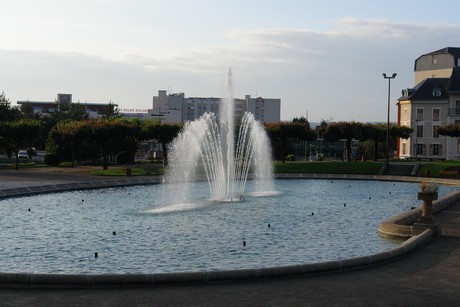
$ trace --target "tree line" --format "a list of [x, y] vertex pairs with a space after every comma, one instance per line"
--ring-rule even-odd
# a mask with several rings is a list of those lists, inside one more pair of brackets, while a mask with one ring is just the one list
[[46, 150], [47, 156], [55, 156], [54, 160], [71, 162], [72, 168], [77, 159], [84, 160], [101, 159], [103, 169], [108, 169], [109, 157], [126, 150], [133, 157], [140, 141], [154, 139], [161, 144], [167, 160], [167, 145], [180, 131], [182, 125], [174, 124], [164, 124], [155, 119], [143, 120], [122, 118], [116, 109], [112, 111], [105, 111], [100, 119], [89, 119], [85, 108], [79, 104], [63, 105], [56, 103], [56, 111], [50, 114], [42, 115], [35, 112], [28, 103], [20, 106], [12, 106], [10, 102], [3, 92], [0, 96], [0, 152], [15, 158], [15, 168], [18, 169], [19, 160], [18, 153], [20, 149], [35, 147]]
[[[266, 125], [268, 133], [271, 137], [272, 142], [276, 143], [279, 150], [274, 152], [283, 163], [290, 146], [293, 140], [314, 141], [320, 139], [330, 143], [336, 143], [341, 140], [344, 140], [346, 147], [347, 161], [352, 161], [352, 140], [372, 143], [373, 151], [372, 159], [376, 161], [379, 157], [379, 147], [386, 139], [387, 125], [378, 123], [364, 123], [352, 121], [328, 122], [322, 121], [319, 127], [315, 130], [311, 130], [308, 122], [304, 117], [295, 118], [290, 122], [283, 122]], [[394, 124], [390, 126], [389, 135], [391, 136], [390, 143], [390, 148], [395, 148], [397, 137], [408, 139], [414, 130], [408, 127], [399, 127]]]
[[[46, 150], [47, 154], [54, 154], [62, 161], [71, 162], [73, 167], [76, 160], [102, 159], [102, 168], [107, 170], [109, 163], [109, 158], [123, 151], [128, 152], [133, 158], [140, 141], [155, 140], [161, 144], [165, 161], [167, 164], [167, 146], [180, 132], [182, 125], [162, 123], [156, 119], [149, 119], [145, 120], [122, 118], [116, 110], [103, 114], [101, 119], [89, 119], [84, 107], [77, 103], [69, 106], [61, 106], [57, 103], [56, 113], [40, 115], [33, 111], [29, 104], [24, 104], [20, 107], [11, 105], [3, 92], [0, 96], [0, 151], [10, 156], [16, 155], [16, 169], [18, 165], [18, 151], [23, 148], [34, 147]], [[387, 128], [386, 124], [372, 123], [364, 123], [352, 121], [328, 122], [322, 121], [319, 127], [312, 129], [307, 119], [302, 116], [289, 121], [283, 121], [276, 123], [266, 124], [265, 128], [270, 138], [274, 158], [283, 162], [291, 151], [293, 146], [299, 142], [313, 142], [319, 139], [332, 144], [342, 140], [346, 148], [347, 160], [352, 161], [352, 141], [357, 140], [368, 145], [372, 150], [371, 159], [376, 160], [382, 156], [383, 144], [385, 144]], [[408, 127], [402, 127], [392, 124], [389, 131], [390, 135], [390, 148], [395, 149], [397, 138], [409, 138], [413, 130]], [[441, 134], [456, 137], [460, 136], [460, 125], [449, 125], [438, 129]]]

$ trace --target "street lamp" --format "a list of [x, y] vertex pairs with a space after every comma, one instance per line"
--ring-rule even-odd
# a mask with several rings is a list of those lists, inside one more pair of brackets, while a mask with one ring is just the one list
[[396, 77], [397, 73], [393, 73], [392, 76], [388, 76], [384, 73], [383, 72], [383, 77], [386, 79], [388, 79], [388, 98], [387, 117], [387, 123], [386, 142], [386, 151], [385, 155], [386, 163], [387, 167], [389, 164], [389, 136], [390, 116], [390, 87], [391, 79], [393, 79]]
[[416, 130], [415, 147], [415, 159], [417, 163], [418, 155], [417, 157], [418, 153], [418, 144], [417, 146], [418, 142], [418, 122], [420, 121], [419, 119], [415, 119], [416, 125]]

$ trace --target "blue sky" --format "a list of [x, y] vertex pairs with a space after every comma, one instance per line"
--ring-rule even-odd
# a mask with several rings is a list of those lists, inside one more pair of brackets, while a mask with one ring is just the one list
[[308, 113], [310, 121], [333, 120], [386, 121], [387, 81], [383, 79], [382, 72], [399, 74], [392, 82], [392, 103], [391, 120], [396, 121], [395, 103], [402, 89], [414, 86], [413, 62], [419, 55], [449, 46], [460, 47], [458, 14], [460, 7], [458, 1], [387, 1], [247, 1], [170, 0], [166, 1], [128, 0], [31, 1], [27, 0], [0, 0], [1, 13], [0, 20], [0, 88], [13, 103], [19, 100], [54, 100], [57, 93], [72, 93], [74, 101], [89, 102], [115, 102], [122, 108], [151, 108], [152, 96], [162, 89], [177, 92], [184, 92], [186, 96], [222, 97], [226, 68], [232, 67], [236, 98], [248, 95], [282, 99], [281, 117], [284, 121]]

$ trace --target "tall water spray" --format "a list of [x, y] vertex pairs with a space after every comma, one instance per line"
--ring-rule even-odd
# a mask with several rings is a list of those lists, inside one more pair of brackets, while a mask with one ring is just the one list
[[197, 120], [185, 124], [183, 130], [173, 142], [169, 153], [169, 165], [166, 175], [166, 181], [172, 184], [174, 191], [173, 196], [180, 197], [179, 202], [187, 201], [192, 183], [199, 179], [199, 170], [203, 169], [210, 187], [211, 199], [215, 201], [234, 201], [243, 199], [247, 179], [250, 172], [255, 182], [255, 192], [260, 193], [273, 191], [273, 177], [270, 146], [266, 132], [260, 123], [255, 119], [253, 114], [246, 112], [239, 123], [237, 138], [235, 138], [235, 112], [231, 69], [228, 68], [225, 84], [226, 92], [226, 98], [221, 100], [219, 118], [213, 113], [205, 113]]

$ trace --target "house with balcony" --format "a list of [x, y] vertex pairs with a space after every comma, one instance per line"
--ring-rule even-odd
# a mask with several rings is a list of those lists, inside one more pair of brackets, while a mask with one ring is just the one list
[[460, 139], [441, 136], [438, 132], [439, 127], [454, 123], [460, 123], [460, 48], [447, 47], [421, 56], [415, 61], [414, 71], [415, 75], [415, 87], [402, 89], [402, 95], [398, 100], [397, 106], [398, 110], [398, 125], [411, 127], [414, 131], [409, 139], [399, 139], [397, 151], [398, 158], [409, 159], [425, 159], [460, 160]]

